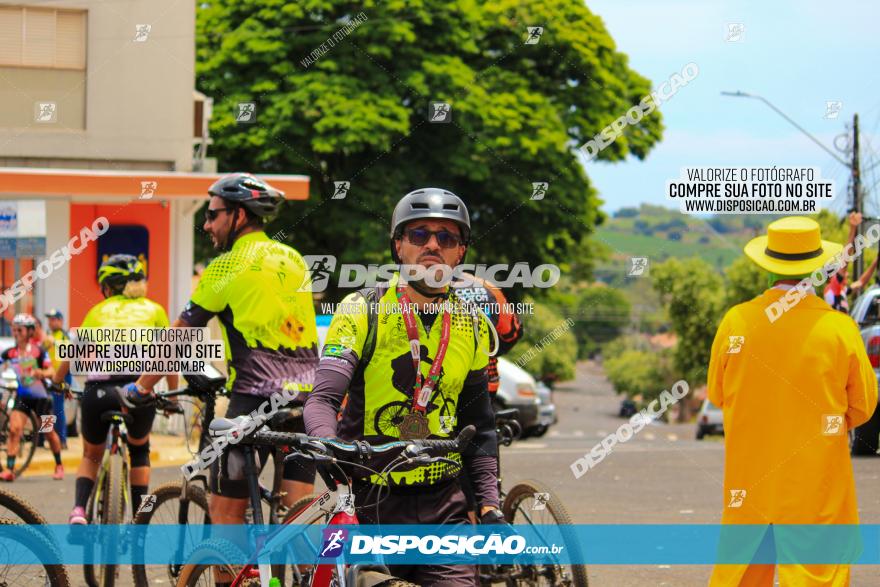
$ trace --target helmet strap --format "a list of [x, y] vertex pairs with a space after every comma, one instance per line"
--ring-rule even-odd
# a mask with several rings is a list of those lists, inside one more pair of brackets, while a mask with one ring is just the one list
[[422, 281], [407, 281], [406, 285], [413, 288], [416, 292], [425, 297], [434, 299], [435, 300], [444, 300], [448, 298], [449, 292], [448, 285], [446, 291], [440, 292], [441, 293], [430, 291], [427, 289]]
[[221, 252], [226, 252], [230, 250], [237, 239], [241, 230], [245, 227], [235, 228], [241, 208], [238, 204], [236, 204], [232, 217], [230, 232], [227, 236], [221, 248], [220, 247]]

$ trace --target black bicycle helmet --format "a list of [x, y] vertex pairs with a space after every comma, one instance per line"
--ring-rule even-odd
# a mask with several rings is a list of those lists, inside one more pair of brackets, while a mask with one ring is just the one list
[[130, 281], [138, 281], [146, 278], [146, 272], [143, 264], [136, 257], [126, 254], [114, 254], [102, 263], [98, 271], [98, 283], [102, 286], [109, 286], [111, 290], [118, 291], [124, 288], [126, 283]]
[[277, 214], [284, 199], [284, 193], [272, 187], [267, 183], [248, 173], [234, 173], [223, 177], [218, 180], [209, 188], [208, 193], [212, 196], [218, 196], [227, 201], [236, 203], [268, 222], [273, 217]]

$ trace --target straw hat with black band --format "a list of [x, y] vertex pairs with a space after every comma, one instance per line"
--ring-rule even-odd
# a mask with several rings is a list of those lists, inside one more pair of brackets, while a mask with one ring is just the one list
[[762, 268], [774, 274], [792, 277], [806, 275], [823, 266], [830, 259], [842, 251], [843, 245], [821, 239], [819, 224], [811, 218], [799, 216], [782, 218], [769, 224], [765, 235], [754, 238], [744, 247], [745, 254]]

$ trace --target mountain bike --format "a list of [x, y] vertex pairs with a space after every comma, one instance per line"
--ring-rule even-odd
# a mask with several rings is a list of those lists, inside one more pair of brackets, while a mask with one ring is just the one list
[[[131, 423], [132, 417], [124, 411], [111, 410], [101, 414], [100, 420], [110, 424], [105, 451], [92, 492], [86, 505], [86, 518], [89, 524], [97, 523], [112, 526], [114, 530], [101, 533], [101, 540], [96, 542], [85, 540], [85, 561], [112, 559], [114, 553], [126, 547], [123, 535], [117, 533], [119, 526], [124, 523], [126, 507], [130, 502], [129, 471], [126, 446], [127, 440], [126, 425]], [[114, 587], [119, 573], [118, 565], [110, 564], [85, 564], [84, 569], [85, 580], [90, 587]], [[168, 400], [160, 401], [160, 408], [166, 413], [180, 413], [180, 407]], [[122, 406], [128, 404], [119, 388], [115, 388]], [[70, 393], [81, 400], [85, 391], [71, 389]]]
[[[579, 546], [573, 532], [565, 528], [573, 524], [570, 516], [559, 498], [541, 482], [529, 480], [520, 482], [506, 492], [502, 485], [499, 449], [498, 489], [502, 502], [502, 513], [509, 524], [540, 526], [558, 525], [568, 553], [577, 552]], [[480, 565], [480, 584], [486, 586], [500, 583], [510, 587], [522, 585], [541, 585], [571, 587], [588, 587], [587, 567], [583, 565], [564, 565], [553, 562], [548, 564]], [[517, 420], [518, 409], [499, 410], [495, 415], [496, 429], [499, 445], [507, 446], [520, 437], [521, 428]]]
[[[150, 491], [155, 498], [151, 508], [140, 508], [132, 523], [139, 525], [158, 524], [178, 526], [177, 547], [169, 563], [162, 565], [145, 565], [147, 548], [146, 539], [147, 532], [135, 532], [136, 539], [133, 545], [133, 579], [136, 587], [146, 587], [157, 584], [176, 584], [182, 565], [174, 561], [183, 560], [183, 549], [186, 544], [198, 543], [207, 537], [211, 523], [208, 506], [208, 484], [205, 472], [200, 472], [191, 478], [166, 483]], [[198, 447], [192, 456], [197, 456], [209, 443], [208, 426], [214, 418], [217, 397], [225, 392], [226, 378], [218, 371], [212, 367], [198, 375], [183, 375], [188, 387], [182, 389], [157, 393], [157, 398], [163, 400], [189, 398], [199, 403], [199, 432]], [[197, 531], [190, 528], [201, 528], [201, 536], [196, 537], [188, 533]], [[191, 431], [186, 431], [188, 439]]]
[[49, 553], [49, 559], [60, 559], [59, 548], [47, 532], [40, 532], [40, 526], [45, 526], [47, 522], [33, 506], [13, 493], [0, 489], [0, 530], [15, 525], [15, 540], [3, 540], [4, 547], [0, 557], [0, 585], [19, 586], [32, 586], [69, 587], [69, 579], [63, 565], [43, 564], [40, 560], [46, 560], [46, 554]]
[[[257, 554], [247, 557], [236, 544], [223, 540], [211, 540], [195, 549], [181, 572], [177, 587], [194, 587], [198, 585], [213, 585], [212, 570], [233, 578], [231, 587], [237, 587], [257, 581], [264, 587], [277, 580], [276, 584], [318, 587], [337, 586], [353, 586], [368, 575], [383, 579], [383, 585], [408, 586], [413, 584], [392, 577], [384, 565], [353, 565], [318, 563], [311, 565], [288, 564], [281, 569], [291, 572], [291, 581], [286, 583], [283, 576], [277, 576], [269, 559], [271, 553], [285, 553], [291, 556], [298, 545], [318, 562], [322, 553], [319, 545], [308, 539], [306, 528], [315, 525], [333, 526], [357, 524], [352, 479], [340, 464], [371, 470], [363, 464], [372, 456], [396, 451], [401, 453], [379, 473], [383, 477], [401, 465], [424, 465], [441, 461], [458, 464], [442, 455], [463, 450], [475, 433], [474, 426], [468, 426], [453, 440], [407, 440], [375, 445], [362, 441], [352, 443], [291, 433], [258, 431], [239, 442], [245, 453], [245, 476], [248, 482], [254, 524], [268, 531], [254, 539], [249, 551]], [[290, 447], [293, 451], [285, 458], [304, 458], [316, 462], [319, 474], [330, 489], [320, 495], [303, 498], [293, 506], [281, 526], [270, 532], [271, 526], [264, 526], [261, 512], [255, 453], [256, 446]], [[211, 430], [218, 434], [229, 434], [242, 429], [246, 423], [246, 416], [231, 420], [221, 419], [211, 423]], [[243, 567], [241, 560], [249, 560]]]
[[[176, 525], [177, 533], [174, 551], [169, 553], [169, 563], [146, 565], [148, 531], [136, 532], [133, 555], [133, 574], [136, 587], [146, 587], [159, 583], [176, 584], [181, 571], [184, 552], [188, 545], [201, 543], [209, 535], [211, 522], [207, 497], [208, 489], [206, 472], [200, 472], [189, 479], [167, 483], [157, 488], [152, 492], [156, 499], [152, 508], [140, 510], [135, 517], [134, 524], [153, 524]], [[187, 396], [199, 399], [202, 403], [200, 422], [199, 450], [193, 456], [197, 456], [210, 442], [209, 426], [214, 419], [216, 396], [224, 392], [225, 378], [212, 368], [198, 376], [184, 375], [189, 387], [184, 389], [157, 393], [157, 399], [165, 400]], [[288, 511], [283, 502], [282, 479], [283, 468], [280, 454], [272, 454], [274, 465], [274, 476], [271, 490], [259, 484], [261, 501], [268, 509], [268, 520], [270, 524], [278, 524], [283, 520]], [[270, 419], [268, 425], [270, 429], [278, 431], [290, 431], [302, 417], [302, 407], [281, 410]]]
[[[40, 426], [40, 419], [34, 412], [25, 406], [26, 418], [19, 441], [19, 448], [15, 455], [16, 463], [13, 473], [17, 479], [28, 467], [36, 450]], [[10, 435], [9, 426], [11, 413], [18, 397], [18, 380], [13, 371], [9, 370], [0, 377], [0, 388], [3, 392], [5, 401], [0, 401], [0, 451], [6, 452], [8, 440]]]

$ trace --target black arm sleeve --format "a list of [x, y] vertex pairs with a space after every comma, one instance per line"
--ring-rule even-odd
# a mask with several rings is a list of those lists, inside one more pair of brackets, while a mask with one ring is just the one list
[[189, 301], [178, 318], [191, 327], [202, 327], [206, 326], [212, 317], [216, 315], [215, 313], [205, 309], [191, 301]]
[[308, 435], [324, 437], [337, 437], [337, 415], [355, 370], [357, 362], [353, 352], [347, 350], [343, 357], [326, 356], [322, 358], [316, 372], [314, 386], [305, 403], [303, 415], [305, 428]]
[[472, 424], [478, 429], [470, 444], [462, 454], [464, 466], [466, 469], [478, 503], [483, 506], [488, 505], [500, 506], [497, 483], [498, 451], [494, 415], [487, 388], [488, 378], [485, 370], [471, 372], [468, 376], [458, 400], [457, 413], [457, 430]]

